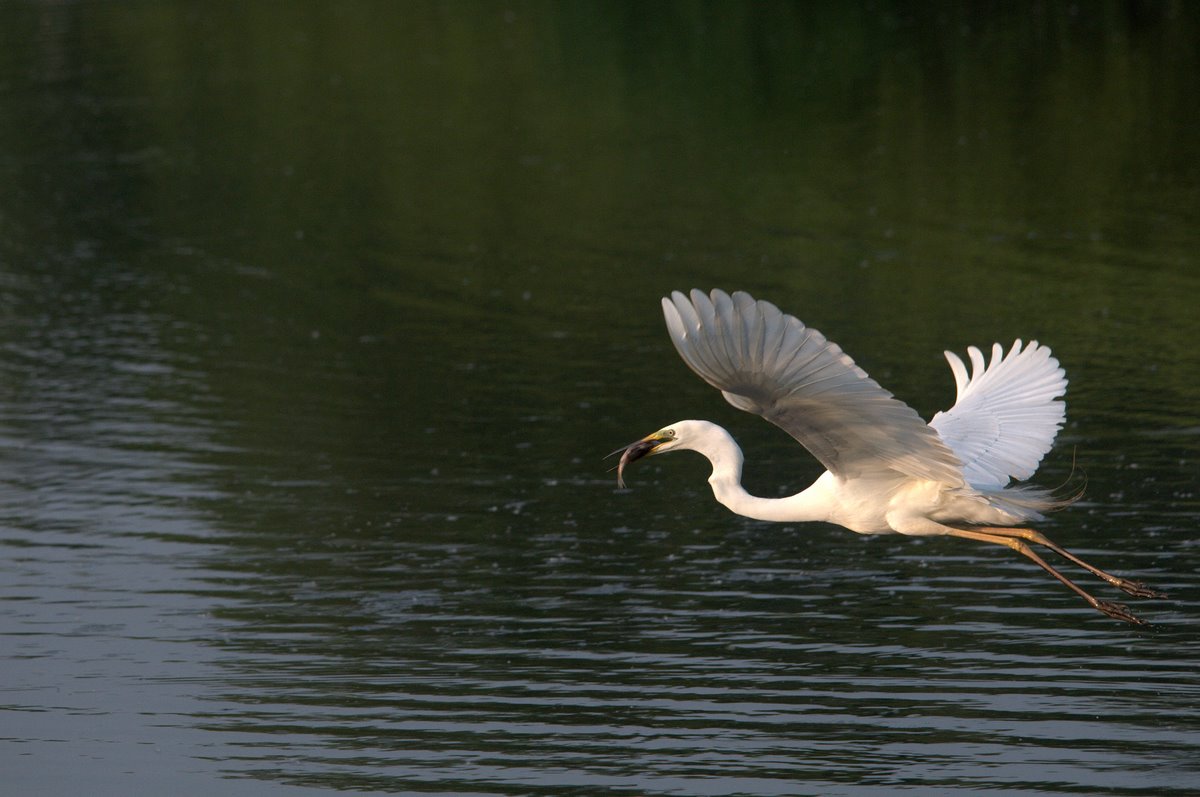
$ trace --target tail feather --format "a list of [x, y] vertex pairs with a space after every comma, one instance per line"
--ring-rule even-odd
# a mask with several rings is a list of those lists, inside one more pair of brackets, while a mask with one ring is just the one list
[[1085, 485], [1069, 488], [1069, 492], [1064, 492], [1065, 485], [1061, 488], [1050, 489], [1027, 485], [1019, 485], [1003, 488], [976, 488], [979, 493], [993, 506], [1023, 521], [1044, 519], [1045, 514], [1062, 510], [1079, 500], [1083, 494]]

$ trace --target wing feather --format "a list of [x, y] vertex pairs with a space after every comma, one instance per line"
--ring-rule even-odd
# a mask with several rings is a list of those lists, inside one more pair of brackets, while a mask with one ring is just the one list
[[986, 362], [983, 354], [977, 347], [969, 347], [967, 353], [972, 365], [971, 376], [967, 377], [966, 366], [956, 354], [946, 351], [945, 355], [955, 379], [957, 396], [953, 407], [934, 416], [930, 423], [963, 463], [963, 472], [971, 486], [991, 488], [1003, 487], [1012, 479], [1022, 480], [1030, 478], [1053, 442], [1065, 419], [1065, 403], [1058, 399], [1066, 392], [1067, 380], [1063, 370], [1048, 348], [1032, 341], [1026, 346], [1018, 339], [1006, 354], [1000, 344], [993, 344], [990, 362]]
[[965, 484], [959, 460], [932, 428], [911, 409], [877, 384], [838, 347], [818, 332], [766, 301], [757, 301], [743, 291], [730, 295], [714, 289], [710, 295], [694, 289], [689, 296], [677, 291], [662, 300], [667, 329], [678, 352], [691, 369], [719, 391], [733, 407], [758, 414], [785, 430], [807, 448], [825, 467], [843, 479], [869, 472], [892, 471], [957, 487]]

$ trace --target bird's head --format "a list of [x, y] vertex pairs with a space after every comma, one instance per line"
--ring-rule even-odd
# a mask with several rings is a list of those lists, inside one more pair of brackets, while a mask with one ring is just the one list
[[681, 421], [659, 430], [613, 452], [609, 456], [621, 453], [621, 458], [617, 467], [619, 487], [624, 487], [623, 472], [626, 466], [636, 460], [674, 450], [683, 450], [692, 448], [692, 442], [708, 427], [712, 425], [702, 421]]

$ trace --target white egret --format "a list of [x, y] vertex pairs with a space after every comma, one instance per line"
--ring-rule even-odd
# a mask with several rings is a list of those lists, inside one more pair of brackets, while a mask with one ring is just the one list
[[968, 349], [971, 373], [957, 355], [945, 351], [958, 390], [955, 405], [926, 424], [915, 411], [878, 385], [835, 344], [797, 319], [745, 293], [691, 291], [689, 296], [677, 291], [662, 301], [666, 324], [675, 347], [689, 367], [739, 409], [758, 414], [788, 432], [828, 469], [810, 487], [796, 494], [776, 499], [752, 496], [740, 485], [744, 454], [725, 428], [703, 420], [685, 420], [669, 425], [625, 447], [617, 470], [620, 487], [625, 467], [638, 458], [689, 449], [705, 455], [713, 467], [708, 481], [717, 500], [735, 513], [763, 521], [824, 521], [864, 534], [947, 535], [1007, 546], [1031, 559], [1099, 611], [1116, 619], [1142, 624], [1125, 606], [1095, 598], [1040, 557], [1029, 544], [1042, 545], [1134, 597], [1166, 597], [1140, 583], [1115, 576], [1091, 565], [1031, 529], [1014, 527], [1072, 503], [1040, 488], [1009, 484], [1032, 476], [1065, 419], [1065, 374], [1047, 347], [1017, 340], [1007, 353], [994, 343], [990, 363], [975, 346]]

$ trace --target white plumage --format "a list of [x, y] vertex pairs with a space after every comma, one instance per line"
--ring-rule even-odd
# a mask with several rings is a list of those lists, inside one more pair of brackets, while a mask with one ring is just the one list
[[958, 390], [955, 404], [926, 424], [914, 410], [877, 384], [836, 345], [792, 316], [745, 293], [674, 293], [661, 301], [670, 339], [688, 366], [737, 408], [760, 415], [788, 432], [828, 469], [810, 488], [778, 500], [749, 495], [741, 485], [742, 452], [725, 429], [706, 421], [679, 421], [624, 448], [617, 474], [620, 482], [625, 466], [638, 458], [674, 450], [694, 450], [706, 456], [713, 466], [709, 482], [718, 501], [739, 514], [762, 520], [834, 522], [859, 533], [955, 536], [1006, 545], [1032, 559], [1106, 615], [1140, 623], [1124, 606], [1095, 599], [1041, 559], [1026, 543], [1042, 544], [1134, 596], [1158, 595], [1143, 585], [1113, 576], [1088, 564], [1032, 530], [1011, 527], [1069, 503], [1040, 488], [1008, 484], [1032, 476], [1065, 419], [1065, 373], [1047, 347], [1017, 340], [1007, 354], [994, 343], [990, 363], [976, 347], [967, 348], [972, 373], [957, 355], [945, 351]]
[[711, 298], [694, 289], [690, 300], [679, 291], [661, 301], [671, 339], [686, 363], [737, 408], [764, 416], [796, 438], [829, 470], [842, 478], [852, 478], [883, 469], [961, 487], [963, 479], [958, 461], [916, 412], [881, 388], [835, 344], [768, 302], [755, 300], [745, 293], [712, 292]]
[[995, 489], [1007, 485], [1010, 479], [1025, 480], [1032, 476], [1065, 420], [1065, 403], [1057, 399], [1066, 392], [1067, 382], [1064, 371], [1048, 349], [1034, 341], [1023, 347], [1019, 338], [1005, 356], [1001, 344], [993, 344], [991, 361], [985, 365], [984, 356], [976, 346], [967, 348], [973, 371], [969, 377], [963, 361], [951, 351], [943, 352], [955, 377], [957, 396], [952, 409], [936, 413], [929, 423], [960, 460], [964, 477], [973, 486]]

